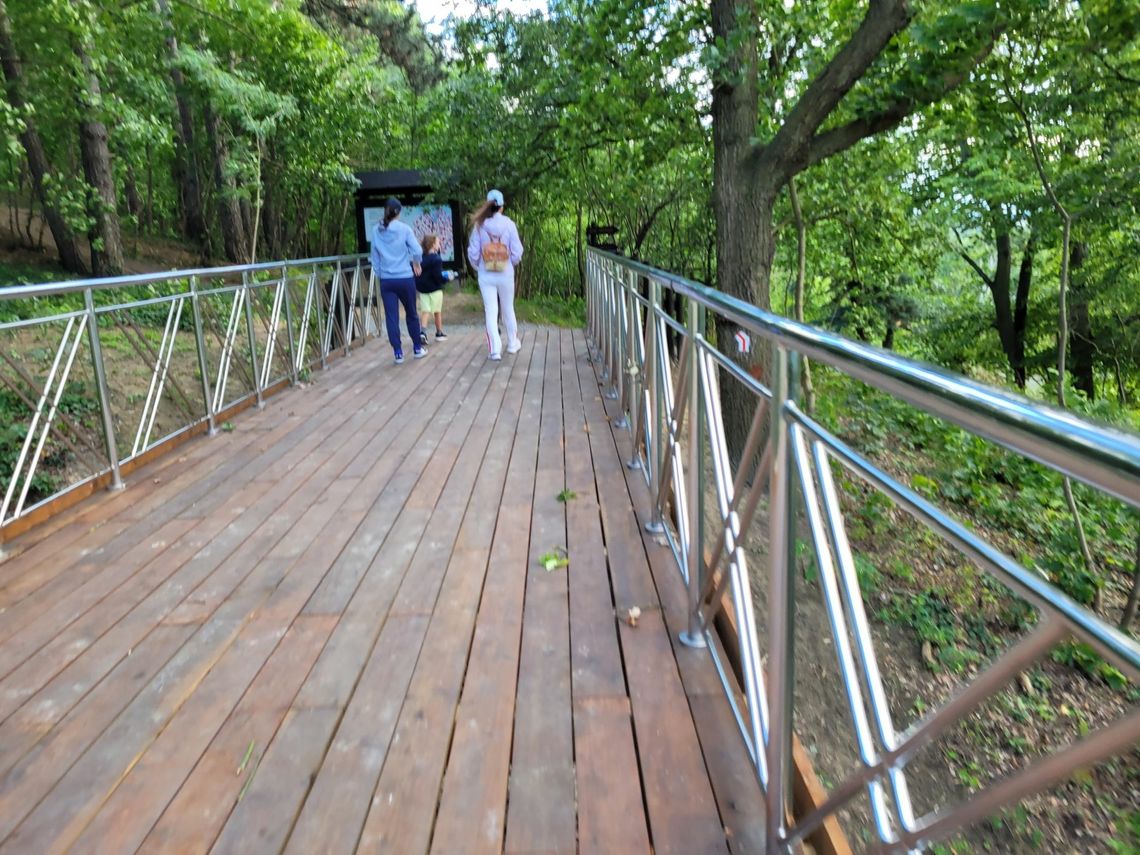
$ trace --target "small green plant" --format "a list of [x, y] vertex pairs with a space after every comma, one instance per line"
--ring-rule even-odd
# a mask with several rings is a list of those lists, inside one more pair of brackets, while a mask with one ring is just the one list
[[568, 489], [563, 489], [556, 497], [558, 502], [565, 504], [578, 497], [575, 491]]
[[227, 421], [220, 426], [220, 428], [222, 431], [227, 433], [235, 431], [235, 426], [233, 422]]

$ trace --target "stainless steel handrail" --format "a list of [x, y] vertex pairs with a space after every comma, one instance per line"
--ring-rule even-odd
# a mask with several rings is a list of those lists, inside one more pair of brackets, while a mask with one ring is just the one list
[[[0, 511], [0, 529], [53, 500], [96, 479], [107, 477], [113, 490], [123, 486], [121, 466], [202, 423], [210, 434], [216, 433], [218, 416], [250, 400], [261, 407], [265, 395], [287, 380], [295, 386], [305, 370], [326, 365], [334, 350], [347, 355], [380, 328], [378, 284], [366, 255], [344, 255], [170, 271], [97, 279], [0, 287], [0, 300], [29, 314], [0, 324], [0, 333], [31, 335], [33, 341], [51, 340], [66, 322], [50, 371], [41, 371], [20, 352], [2, 355], [8, 371], [0, 371], [0, 383], [32, 412], [23, 444], [9, 473]], [[76, 456], [98, 444], [60, 406], [85, 337], [91, 369], [83, 388], [93, 388], [103, 436], [102, 460], [79, 460], [87, 470], [45, 497], [30, 492], [51, 436]], [[146, 392], [116, 400], [103, 347], [109, 330], [118, 327], [119, 343], [127, 345], [151, 370]], [[96, 305], [95, 293], [162, 284], [161, 293]], [[176, 377], [179, 330], [192, 328], [193, 343], [181, 353], [194, 364], [183, 365], [183, 382], [196, 375], [191, 387], [183, 388]], [[153, 336], [141, 330], [130, 313], [143, 309], [166, 313], [165, 325], [152, 326]], [[75, 306], [65, 311], [37, 300], [45, 297], [74, 298]], [[134, 437], [127, 453], [121, 455], [118, 435], [125, 428]], [[231, 369], [249, 388], [232, 393]], [[215, 306], [219, 311], [214, 328], [207, 310]], [[154, 437], [160, 422], [165, 422], [164, 436]], [[141, 414], [136, 419], [132, 406], [141, 402]]]
[[263, 262], [253, 264], [181, 269], [160, 272], [23, 285], [5, 286], [0, 287], [0, 300], [12, 300], [71, 294], [81, 294], [88, 290], [103, 290], [187, 279], [191, 277], [208, 278], [219, 278], [256, 272], [272, 272], [287, 268], [298, 268], [339, 264], [349, 266], [368, 260], [367, 254], [347, 255]]
[[[633, 444], [629, 467], [641, 469], [654, 497], [649, 529], [665, 534], [689, 591], [690, 615], [682, 642], [699, 647], [711, 640], [711, 626], [728, 593], [738, 635], [741, 685], [736, 686], [714, 643], [708, 645], [765, 795], [769, 852], [790, 850], [862, 791], [868, 792], [879, 851], [910, 851], [946, 837], [1002, 807], [1064, 779], [1073, 770], [1140, 743], [1140, 712], [1134, 712], [949, 808], [916, 818], [907, 786], [905, 766], [919, 748], [937, 738], [1061, 642], [1071, 636], [1089, 642], [1133, 681], [1140, 681], [1140, 645], [867, 460], [797, 407], [798, 360], [808, 357], [1140, 509], [1140, 437], [1082, 419], [1071, 414], [764, 311], [713, 289], [594, 247], [586, 258], [588, 335], [607, 398], [621, 404], [614, 426], [629, 428]], [[988, 666], [949, 701], [903, 732], [896, 730], [885, 693], [832, 470], [837, 464], [880, 493], [1041, 611], [1037, 627]], [[858, 743], [859, 768], [838, 783], [821, 807], [789, 823], [795, 602], [796, 495], [811, 534], [839, 667]], [[763, 672], [751, 594], [753, 582], [743, 541], [768, 483], [768, 668]], [[731, 472], [718, 391], [721, 371], [755, 396], [757, 405], [742, 460], [762, 459], [755, 472]], [[715, 316], [771, 346], [769, 389], [706, 339], [707, 322]], [[709, 463], [719, 525], [711, 555], [706, 550], [705, 498]], [[682, 297], [681, 321], [666, 314], [660, 295], [666, 289]], [[668, 336], [680, 342], [679, 360], [673, 361]], [[758, 445], [766, 427], [771, 438], [762, 457]]]

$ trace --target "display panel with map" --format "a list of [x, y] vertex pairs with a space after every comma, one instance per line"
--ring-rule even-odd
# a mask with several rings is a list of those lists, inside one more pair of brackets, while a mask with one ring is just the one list
[[[451, 206], [447, 205], [408, 205], [403, 207], [400, 219], [411, 227], [416, 237], [421, 243], [427, 234], [435, 234], [439, 238], [441, 259], [445, 262], [455, 261], [454, 228]], [[367, 207], [363, 210], [366, 240], [370, 244], [374, 226], [383, 219], [384, 207]]]

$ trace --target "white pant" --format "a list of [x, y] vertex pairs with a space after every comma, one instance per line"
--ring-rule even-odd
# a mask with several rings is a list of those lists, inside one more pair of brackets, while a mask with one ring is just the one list
[[507, 275], [485, 272], [479, 276], [479, 287], [484, 302], [486, 329], [490, 356], [501, 355], [502, 343], [498, 327], [499, 310], [501, 306], [509, 347], [516, 345], [518, 341], [517, 323], [514, 308], [515, 283], [512, 275]]

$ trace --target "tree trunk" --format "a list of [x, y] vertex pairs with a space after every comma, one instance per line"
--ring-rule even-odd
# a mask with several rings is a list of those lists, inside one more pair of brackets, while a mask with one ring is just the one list
[[246, 261], [245, 250], [247, 241], [233, 177], [227, 171], [229, 152], [221, 120], [207, 103], [203, 110], [207, 136], [211, 151], [219, 221], [225, 257], [231, 261], [240, 263]]
[[178, 65], [178, 45], [169, 0], [156, 0], [156, 9], [165, 34], [170, 76], [173, 87], [178, 120], [174, 129], [175, 150], [174, 175], [179, 197], [182, 231], [186, 237], [204, 245], [207, 238], [207, 227], [203, 210], [201, 185], [195, 154], [195, 132], [192, 109], [184, 75]]
[[[769, 278], [775, 247], [773, 209], [777, 188], [760, 185], [753, 164], [753, 142], [758, 113], [757, 47], [754, 39], [745, 35], [739, 49], [730, 55], [712, 89], [714, 176], [713, 205], [716, 224], [716, 288], [766, 310], [770, 307]], [[721, 399], [727, 444], [733, 465], [738, 467], [757, 403], [755, 396], [738, 382], [725, 382], [721, 387]], [[739, 27], [750, 33], [757, 22], [754, 5], [722, 0], [714, 0], [712, 7], [713, 38], [727, 42], [740, 38]], [[745, 369], [765, 382], [766, 354], [763, 341], [755, 341], [753, 352], [733, 354]], [[718, 316], [716, 320], [716, 340], [721, 351], [728, 353], [738, 326]]]
[[1031, 232], [1028, 237], [1019, 271], [1013, 318], [1012, 352], [1010, 356], [1011, 367], [1018, 387], [1024, 390], [1026, 382], [1025, 345], [1028, 316], [1028, 299], [1031, 288], [1035, 245], [1035, 235]]
[[88, 235], [91, 247], [92, 271], [97, 276], [119, 276], [123, 270], [123, 248], [117, 207], [116, 190], [106, 126], [99, 116], [102, 98], [100, 84], [92, 66], [88, 46], [76, 35], [71, 45], [83, 71], [83, 88], [78, 92], [80, 149], [85, 177], [89, 186], [88, 212], [92, 222]]
[[137, 182], [133, 166], [128, 166], [126, 172], [124, 186], [128, 213], [135, 218], [137, 223], [141, 225], [142, 214], [143, 210], [143, 203], [138, 190]]
[[23, 89], [23, 77], [21, 63], [15, 48], [11, 25], [4, 0], [0, 0], [0, 64], [3, 70], [7, 98], [15, 113], [23, 117], [23, 129], [19, 137], [26, 154], [35, 198], [39, 200], [56, 245], [62, 266], [68, 271], [83, 275], [88, 271], [80, 251], [77, 237], [60, 212], [48, 197], [45, 184], [52, 171], [32, 114], [28, 109]]
[[1090, 401], [1095, 400], [1095, 362], [1096, 346], [1091, 330], [1089, 311], [1089, 291], [1086, 277], [1082, 269], [1088, 254], [1088, 243], [1078, 241], [1073, 244], [1070, 263], [1070, 274], [1072, 282], [1070, 314], [1070, 342], [1071, 370], [1074, 387], [1083, 392]]
[[1138, 520], [1138, 528], [1135, 545], [1135, 555], [1131, 590], [1123, 612], [1120, 624], [1120, 629], [1125, 632], [1129, 631], [1140, 603], [1140, 520]]
[[[806, 283], [806, 226], [804, 221], [794, 178], [788, 181], [789, 193], [797, 235], [797, 262], [794, 301], [794, 315], [797, 322], [804, 323], [804, 310]], [[805, 411], [811, 414], [814, 409], [814, 392], [808, 359], [804, 359], [802, 366]], [[893, 338], [894, 327], [888, 319], [888, 332], [889, 340]], [[885, 343], [885, 347], [890, 347], [890, 343]]]

